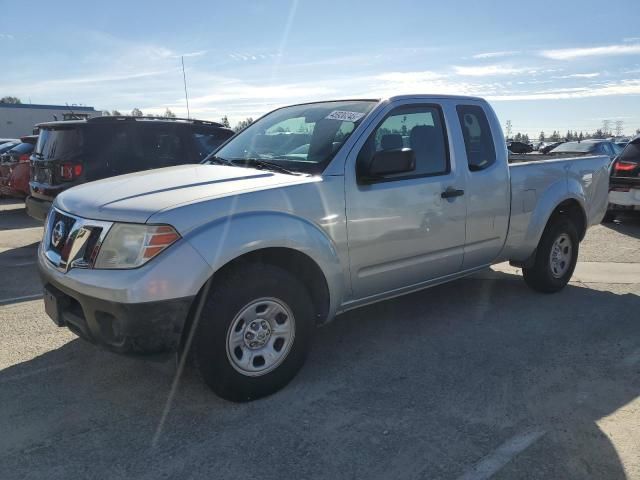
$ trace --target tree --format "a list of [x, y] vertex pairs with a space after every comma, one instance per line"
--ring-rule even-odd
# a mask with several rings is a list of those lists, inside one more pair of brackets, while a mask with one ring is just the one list
[[592, 136], [592, 138], [600, 139], [605, 138], [606, 132], [603, 131], [603, 129], [597, 129]]
[[521, 138], [522, 138], [522, 142], [529, 144], [530, 143], [530, 139], [528, 135], [529, 134], [523, 134]]
[[572, 141], [574, 138], [572, 133], [571, 130], [568, 130], [566, 134], [566, 140], [568, 141]]
[[104, 110], [103, 112], [102, 110], [102, 115], [105, 116], [110, 116], [111, 114], [108, 110]]
[[539, 141], [544, 142], [545, 140], [545, 135], [544, 131], [541, 131], [538, 138], [539, 138]]
[[111, 115], [116, 116], [121, 116], [122, 114], [117, 110], [113, 110], [111, 114]]
[[166, 118], [176, 118], [176, 115], [168, 108], [167, 107], [163, 116]]
[[558, 131], [554, 130], [551, 137], [552, 142], [556, 142], [560, 141], [560, 136]]
[[228, 128], [230, 128], [230, 123], [228, 118], [227, 115], [224, 115], [221, 119], [220, 123], [225, 127]]
[[10, 96], [5, 96], [0, 99], [0, 104], [20, 104], [22, 103], [20, 99], [16, 97]]
[[252, 117], [249, 117], [237, 123], [238, 124], [234, 127], [234, 131], [237, 132], [244, 129], [245, 128], [252, 124], [254, 120], [253, 119]]
[[639, 128], [637, 129], [636, 129], [635, 133], [637, 134], [635, 135], [640, 135], [640, 128]]
[[139, 109], [136, 107], [137, 108], [133, 108], [131, 112], [131, 116], [136, 117], [141, 117], [143, 116], [143, 112]]
[[579, 137], [577, 137], [579, 141], [581, 141], [585, 138], [582, 131], [581, 131], [578, 136]]

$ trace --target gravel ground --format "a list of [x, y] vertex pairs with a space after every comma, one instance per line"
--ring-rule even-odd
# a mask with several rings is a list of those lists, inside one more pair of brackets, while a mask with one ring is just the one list
[[[0, 462], [3, 479], [24, 478], [261, 478], [497, 479], [605, 479], [640, 478], [640, 284], [572, 283], [558, 295], [543, 295], [530, 292], [517, 274], [497, 272], [491, 279], [466, 279], [347, 313], [318, 331], [314, 348], [303, 370], [285, 390], [266, 399], [239, 406], [214, 397], [191, 370], [184, 373], [172, 395], [175, 365], [121, 357], [99, 350], [56, 326], [46, 317], [41, 300], [16, 300], [0, 305]], [[0, 203], [0, 299], [38, 294], [40, 288], [32, 259], [40, 230], [11, 202]], [[581, 247], [581, 262], [640, 262], [640, 221], [632, 218], [615, 225], [593, 227]]]

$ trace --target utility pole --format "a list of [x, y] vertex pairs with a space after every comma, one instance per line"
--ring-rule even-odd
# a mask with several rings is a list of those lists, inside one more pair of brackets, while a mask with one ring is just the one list
[[187, 88], [186, 77], [184, 65], [184, 56], [181, 56], [183, 79], [185, 94], [186, 103], [187, 111], [187, 119], [190, 119], [190, 114], [188, 97]]
[[615, 133], [617, 137], [621, 137], [624, 133], [624, 122], [621, 120], [617, 120], [615, 124]]
[[505, 133], [506, 139], [510, 139], [511, 138], [512, 130], [512, 124], [511, 120], [507, 120], [505, 128]]

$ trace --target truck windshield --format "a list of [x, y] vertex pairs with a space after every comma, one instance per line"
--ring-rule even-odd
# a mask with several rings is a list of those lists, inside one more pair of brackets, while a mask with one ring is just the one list
[[273, 165], [291, 171], [312, 174], [321, 173], [361, 121], [378, 102], [371, 100], [362, 101], [345, 101], [325, 102], [292, 106], [276, 110], [263, 117], [241, 132], [229, 142], [205, 159], [204, 163], [222, 162], [232, 164], [254, 166], [260, 161], [264, 165]]

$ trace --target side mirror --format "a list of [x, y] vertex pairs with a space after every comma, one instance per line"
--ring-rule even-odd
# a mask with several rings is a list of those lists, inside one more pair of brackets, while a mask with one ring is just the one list
[[415, 170], [416, 160], [414, 150], [407, 148], [379, 151], [374, 154], [367, 165], [362, 165], [359, 174], [359, 183], [373, 183], [384, 178], [385, 176], [390, 175], [411, 172]]

